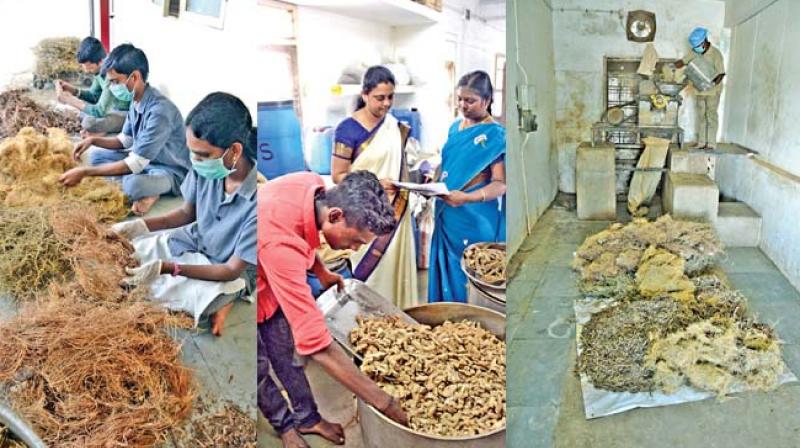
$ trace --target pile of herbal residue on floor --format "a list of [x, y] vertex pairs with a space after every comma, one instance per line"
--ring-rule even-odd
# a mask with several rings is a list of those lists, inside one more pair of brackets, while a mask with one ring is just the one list
[[232, 403], [227, 401], [220, 406], [216, 403], [217, 411], [211, 411], [202, 400], [198, 398], [195, 413], [200, 416], [193, 421], [188, 431], [183, 431], [183, 436], [174, 441], [177, 448], [257, 448], [257, 436], [256, 421]]
[[747, 314], [747, 299], [739, 292], [729, 287], [714, 266], [717, 258], [722, 252], [722, 247], [710, 224], [674, 220], [665, 215], [652, 223], [639, 218], [626, 225], [616, 224], [599, 233], [588, 237], [576, 252], [573, 267], [579, 274], [579, 290], [588, 297], [607, 301], [608, 305], [593, 314], [580, 330], [578, 369], [595, 388], [615, 392], [659, 392], [670, 395], [685, 386], [722, 397], [735, 390], [771, 390], [778, 386], [781, 375], [788, 371], [781, 357], [780, 342], [771, 327], [753, 321]]
[[505, 342], [473, 322], [448, 322], [434, 327], [418, 324], [408, 324], [396, 316], [384, 317], [358, 317], [359, 326], [350, 333], [350, 341], [363, 359], [361, 370], [374, 380], [387, 392], [398, 399], [409, 418], [409, 426], [413, 429], [425, 433], [443, 436], [462, 436], [479, 435], [505, 427]]
[[0, 145], [0, 206], [9, 207], [24, 207], [54, 205], [67, 201], [79, 201], [92, 206], [99, 219], [104, 222], [116, 221], [126, 216], [128, 212], [124, 195], [118, 185], [98, 177], [87, 177], [77, 186], [69, 188], [62, 187], [58, 179], [65, 171], [79, 165], [71, 157], [73, 143], [62, 129], [50, 128], [45, 135], [31, 128], [24, 128], [16, 136], [5, 139]]
[[64, 203], [56, 206], [27, 208], [0, 208], [0, 289], [9, 292], [19, 300], [33, 299], [51, 283], [73, 282], [86, 296], [98, 302], [118, 302], [129, 301], [132, 292], [119, 286], [125, 275], [125, 267], [136, 267], [132, 245], [97, 222], [92, 209], [79, 203]]
[[195, 394], [192, 374], [182, 363], [180, 357], [181, 344], [170, 335], [177, 328], [190, 328], [194, 322], [189, 316], [171, 314], [149, 300], [147, 288], [123, 288], [124, 268], [137, 265], [130, 242], [112, 233], [96, 216], [101, 209], [95, 204], [79, 201], [65, 202], [47, 206], [0, 208], [0, 290], [11, 293], [21, 306], [18, 314], [0, 325], [0, 393], [49, 446], [74, 446], [103, 448], [111, 446], [154, 446], [165, 441], [170, 430], [184, 422], [191, 412]]
[[51, 128], [60, 128], [71, 134], [81, 132], [81, 122], [77, 113], [62, 111], [40, 105], [29, 96], [27, 89], [14, 89], [0, 93], [0, 138], [14, 135], [24, 128], [31, 127], [42, 133]]

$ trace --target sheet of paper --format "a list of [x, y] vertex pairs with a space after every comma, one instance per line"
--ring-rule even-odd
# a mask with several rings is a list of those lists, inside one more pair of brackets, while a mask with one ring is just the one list
[[450, 193], [445, 183], [440, 182], [438, 183], [430, 183], [424, 184], [400, 182], [391, 182], [396, 186], [402, 189], [406, 189], [410, 191], [418, 193], [425, 196], [439, 196], [446, 195]]

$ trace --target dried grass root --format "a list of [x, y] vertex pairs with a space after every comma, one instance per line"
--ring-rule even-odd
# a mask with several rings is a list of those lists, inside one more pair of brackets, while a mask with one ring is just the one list
[[0, 285], [18, 299], [27, 300], [32, 298], [49, 284], [75, 279], [82, 291], [95, 300], [101, 302], [116, 302], [129, 301], [132, 295], [118, 286], [125, 275], [124, 268], [136, 266], [131, 244], [98, 224], [90, 208], [73, 203], [66, 203], [57, 207], [15, 208], [0, 209]]
[[71, 134], [77, 134], [81, 129], [80, 117], [77, 113], [56, 110], [41, 105], [28, 96], [28, 89], [14, 89], [0, 93], [0, 138], [14, 135], [26, 127], [32, 127], [41, 132], [45, 132], [49, 128], [60, 128]]
[[77, 51], [80, 43], [80, 39], [73, 37], [61, 37], [57, 38], [47, 38], [43, 39], [34, 47], [33, 51], [36, 57], [35, 74], [41, 78], [49, 80], [61, 76], [78, 73], [80, 72], [80, 66], [77, 61]]
[[505, 424], [505, 342], [473, 322], [450, 322], [434, 327], [404, 323], [398, 316], [362, 318], [358, 318], [359, 326], [350, 333], [350, 341], [364, 359], [361, 370], [373, 379], [387, 392], [400, 400], [402, 408], [408, 415], [410, 428], [425, 433], [446, 436], [478, 435], [502, 428]]
[[617, 302], [605, 309], [592, 315], [589, 321], [583, 326], [580, 336], [581, 351], [578, 361], [578, 369], [580, 373], [585, 374], [596, 388], [617, 392], [646, 392], [653, 391], [656, 385], [653, 379], [654, 371], [652, 367], [647, 366], [645, 361], [651, 345], [658, 336], [683, 328], [694, 319], [680, 303], [673, 299], [666, 297], [664, 298]]
[[184, 421], [191, 412], [194, 394], [191, 372], [180, 363], [180, 345], [165, 331], [175, 326], [186, 326], [185, 318], [175, 318], [151, 303], [139, 302], [123, 306], [115, 305], [99, 306], [87, 300], [71, 300], [67, 297], [50, 294], [33, 303], [27, 304], [15, 318], [0, 325], [0, 384], [7, 388], [10, 400], [18, 413], [29, 421], [48, 446], [70, 447], [153, 446], [164, 441], [168, 430]]
[[8, 138], [0, 144], [0, 204], [9, 207], [28, 207], [48, 205], [57, 205], [65, 201], [80, 201], [90, 205], [95, 209], [100, 220], [104, 222], [116, 222], [128, 214], [126, 199], [119, 185], [109, 182], [102, 178], [92, 177], [85, 179], [77, 186], [70, 188], [63, 188], [58, 180], [63, 172], [78, 165], [71, 157], [72, 142], [63, 130], [53, 128], [47, 130], [47, 135], [42, 134], [32, 128], [24, 128], [13, 137]]
[[[625, 225], [617, 223], [602, 231], [587, 238], [576, 252], [573, 262], [573, 268], [580, 273], [584, 281], [600, 281], [606, 277], [611, 277], [624, 273], [633, 274], [640, 263], [640, 258], [650, 246], [666, 250], [680, 257], [685, 261], [684, 268], [687, 275], [693, 275], [701, 272], [714, 264], [718, 255], [722, 252], [722, 245], [710, 224], [686, 221], [674, 220], [669, 216], [665, 215], [652, 222], [642, 219], [636, 219]], [[597, 262], [601, 266], [592, 266]], [[614, 258], [611, 264], [609, 257]]]
[[256, 448], [257, 444], [256, 435], [256, 421], [243, 412], [230, 402], [226, 402], [218, 412], [201, 416], [192, 422], [191, 433], [192, 431], [191, 442], [187, 447], [198, 448]]
[[474, 245], [465, 250], [463, 255], [467, 268], [473, 272], [481, 281], [491, 284], [501, 284], [506, 282], [506, 251], [495, 247], [491, 247], [492, 243]]

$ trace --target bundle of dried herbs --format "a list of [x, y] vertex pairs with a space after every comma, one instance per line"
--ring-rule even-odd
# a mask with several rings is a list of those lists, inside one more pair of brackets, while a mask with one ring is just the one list
[[33, 51], [36, 57], [35, 74], [40, 78], [50, 80], [62, 76], [77, 73], [81, 70], [80, 66], [77, 61], [77, 51], [80, 43], [80, 39], [73, 37], [61, 37], [57, 38], [47, 38], [43, 39], [34, 47]]

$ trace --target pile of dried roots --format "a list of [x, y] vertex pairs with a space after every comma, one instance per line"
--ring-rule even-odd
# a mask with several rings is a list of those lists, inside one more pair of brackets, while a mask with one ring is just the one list
[[710, 224], [675, 220], [666, 215], [653, 222], [642, 219], [635, 219], [627, 225], [617, 223], [605, 230], [587, 238], [577, 251], [572, 266], [580, 275], [579, 287], [584, 294], [599, 297], [624, 298], [635, 293], [634, 277], [648, 248], [662, 249], [682, 259], [684, 272], [689, 275], [697, 274], [714, 264], [717, 256], [723, 249]]
[[193, 421], [192, 426], [191, 447], [196, 448], [256, 448], [257, 444], [256, 435], [256, 422], [237, 407], [231, 403], [225, 403], [219, 412], [203, 416]]
[[56, 205], [65, 201], [79, 201], [90, 205], [95, 209], [99, 219], [105, 222], [117, 221], [127, 215], [128, 211], [124, 195], [118, 185], [96, 177], [85, 178], [77, 187], [63, 188], [58, 180], [63, 172], [78, 165], [71, 157], [72, 143], [62, 129], [48, 129], [46, 136], [31, 128], [24, 128], [16, 136], [8, 138], [0, 144], [0, 205], [8, 207], [28, 207], [44, 205]]
[[654, 342], [646, 361], [647, 367], [655, 372], [654, 380], [657, 386], [666, 393], [672, 393], [686, 383], [700, 390], [713, 392], [721, 397], [731, 392], [732, 387], [738, 382], [743, 382], [751, 390], [768, 391], [777, 387], [780, 376], [786, 368], [781, 356], [780, 345], [771, 327], [749, 321], [737, 321], [732, 319], [715, 317], [691, 325], [684, 330], [676, 332]]
[[80, 39], [73, 37], [62, 37], [58, 38], [46, 38], [40, 41], [33, 50], [36, 58], [35, 74], [39, 77], [45, 79], [53, 79], [57, 77], [69, 74], [78, 73], [81, 69], [77, 61], [77, 51], [80, 43]]
[[44, 132], [49, 128], [60, 128], [72, 134], [80, 132], [81, 126], [78, 114], [69, 112], [60, 111], [42, 106], [29, 97], [26, 89], [15, 89], [0, 93], [0, 138], [14, 135], [25, 127], [32, 127], [40, 132]]
[[364, 360], [361, 369], [391, 395], [399, 399], [409, 418], [409, 427], [420, 432], [445, 436], [477, 435], [493, 431], [505, 426], [505, 342], [473, 322], [450, 322], [434, 327], [404, 323], [398, 316], [359, 318], [359, 326], [350, 333], [350, 341]]
[[493, 243], [482, 243], [473, 245], [466, 249], [463, 254], [464, 261], [467, 268], [470, 273], [480, 280], [486, 283], [499, 285], [506, 283], [506, 251], [501, 247]]
[[582, 328], [580, 336], [581, 351], [578, 361], [579, 370], [588, 376], [591, 382], [596, 388], [619, 392], [645, 392], [654, 390], [653, 370], [644, 364], [654, 338], [684, 328], [693, 318], [677, 301], [670, 298], [616, 302], [607, 308], [593, 315], [588, 323]]
[[152, 446], [164, 440], [165, 431], [183, 421], [191, 412], [194, 393], [191, 372], [180, 364], [180, 345], [166, 333], [169, 328], [191, 326], [186, 317], [174, 317], [154, 305], [142, 302], [124, 305], [96, 305], [87, 300], [72, 300], [76, 285], [54, 286], [38, 302], [27, 304], [15, 318], [0, 325], [0, 380], [18, 412], [31, 423], [46, 443], [51, 446], [107, 447], [112, 446]]
[[131, 244], [98, 223], [90, 208], [74, 203], [66, 203], [56, 207], [16, 208], [0, 208], [0, 287], [21, 300], [31, 299], [51, 282], [61, 283], [74, 279], [78, 287], [89, 297], [98, 302], [118, 302], [131, 300], [129, 292], [119, 287], [125, 275], [124, 268], [136, 265]]
[[587, 238], [576, 254], [574, 268], [581, 273], [581, 290], [591, 296], [612, 298], [611, 305], [599, 312], [593, 314], [580, 333], [579, 371], [587, 376], [595, 387], [615, 392], [641, 392], [660, 391], [671, 394], [685, 385], [724, 396], [738, 384], [757, 390], [772, 390], [785, 370], [777, 337], [772, 329], [747, 318], [747, 299], [739, 292], [729, 287], [711, 268], [715, 256], [722, 247], [708, 224], [676, 221], [663, 217], [652, 224], [639, 219], [626, 226], [615, 224], [609, 229]]

